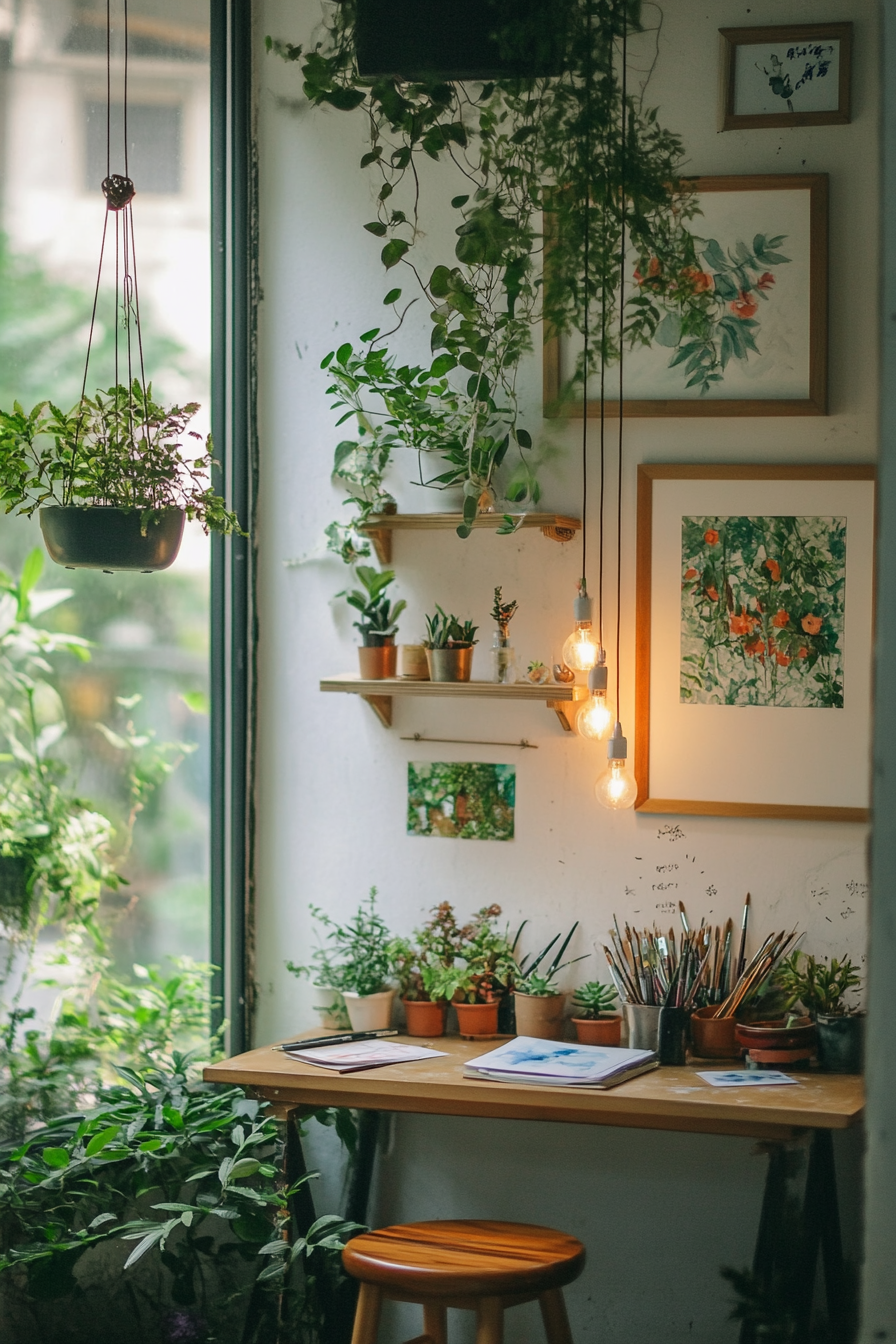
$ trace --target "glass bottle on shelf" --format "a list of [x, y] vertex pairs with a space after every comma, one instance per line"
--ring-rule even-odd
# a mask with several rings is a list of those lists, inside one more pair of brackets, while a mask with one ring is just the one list
[[506, 627], [497, 626], [493, 636], [491, 651], [491, 679], [494, 683], [507, 685], [514, 684], [518, 678], [515, 652], [506, 633]]

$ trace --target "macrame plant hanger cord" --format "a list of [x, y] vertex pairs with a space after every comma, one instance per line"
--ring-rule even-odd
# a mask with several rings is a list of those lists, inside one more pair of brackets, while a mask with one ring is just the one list
[[[127, 365], [126, 436], [133, 452], [137, 451], [131, 394], [133, 386], [135, 353], [139, 366], [139, 381], [144, 409], [143, 442], [147, 448], [152, 441], [146, 411], [148, 401], [139, 302], [132, 208], [135, 186], [129, 174], [128, 121], [128, 0], [123, 0], [123, 86], [122, 143], [123, 173], [112, 172], [112, 27], [111, 0], [106, 0], [106, 174], [101, 187], [106, 202], [98, 268], [90, 322], [81, 393], [81, 407], [76, 438], [76, 449], [84, 414], [84, 401], [94, 337], [110, 215], [115, 218], [114, 349], [114, 382], [116, 403], [120, 398], [121, 332], [126, 332], [125, 352]], [[67, 503], [73, 502], [74, 460], [67, 490]]]

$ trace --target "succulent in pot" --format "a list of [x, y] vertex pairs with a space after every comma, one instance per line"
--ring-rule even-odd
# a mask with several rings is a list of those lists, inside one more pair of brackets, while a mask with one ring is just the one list
[[614, 1011], [618, 994], [614, 986], [590, 980], [578, 988], [573, 997], [573, 1022], [579, 1042], [585, 1044], [616, 1046], [620, 1045], [622, 1019], [620, 1014]]
[[399, 617], [406, 607], [405, 599], [390, 603], [386, 590], [396, 577], [393, 570], [379, 571], [370, 566], [357, 565], [355, 573], [364, 590], [345, 590], [337, 596], [345, 596], [348, 604], [361, 614], [361, 620], [354, 622], [355, 627], [362, 635], [362, 644], [359, 654], [361, 676], [366, 679], [380, 679], [396, 676], [397, 651], [394, 642]]
[[435, 615], [426, 617], [427, 637], [423, 642], [427, 657], [431, 680], [435, 682], [470, 681], [473, 647], [478, 642], [475, 637], [477, 629], [469, 620], [462, 623], [455, 615], [448, 615], [436, 604]]
[[845, 996], [860, 987], [863, 980], [849, 958], [820, 958], [798, 951], [783, 961], [776, 975], [776, 983], [787, 995], [789, 1006], [801, 1004], [816, 1024], [818, 1057], [821, 1067], [831, 1072], [858, 1073], [862, 1071], [864, 1055], [865, 1014], [857, 1004], [849, 1005]]
[[577, 920], [548, 964], [546, 959], [560, 938], [558, 933], [531, 961], [528, 956], [518, 963], [517, 973], [514, 979], [514, 999], [517, 1034], [524, 1036], [555, 1040], [563, 1039], [565, 995], [560, 992], [556, 977], [563, 968], [585, 958], [587, 954], [564, 961], [563, 957], [578, 926]]
[[51, 559], [67, 567], [150, 572], [167, 568], [177, 556], [185, 519], [197, 519], [206, 531], [242, 534], [237, 518], [208, 485], [213, 462], [211, 437], [206, 438], [198, 453], [183, 441], [203, 437], [186, 426], [199, 408], [196, 403], [165, 408], [153, 401], [152, 388], [134, 380], [130, 387], [120, 384], [92, 397], [86, 395], [67, 413], [47, 401], [39, 403], [29, 414], [16, 402], [11, 412], [0, 411], [0, 497], [7, 512], [16, 511], [29, 516], [39, 509], [41, 527]]

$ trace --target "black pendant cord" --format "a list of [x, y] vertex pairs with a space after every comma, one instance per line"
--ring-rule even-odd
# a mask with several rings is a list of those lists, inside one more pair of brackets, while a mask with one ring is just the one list
[[590, 349], [590, 229], [591, 201], [590, 178], [591, 156], [590, 127], [592, 71], [592, 17], [591, 0], [588, 0], [586, 15], [585, 113], [586, 117], [584, 192], [584, 293], [583, 336], [584, 340], [583, 363], [582, 419], [582, 571], [581, 592], [583, 597], [587, 590], [587, 440], [588, 418], [588, 384]]
[[616, 704], [617, 722], [621, 717], [620, 647], [621, 623], [622, 513], [624, 396], [624, 323], [625, 301], [627, 136], [628, 117], [627, 98], [627, 12], [623, 1], [622, 67], [621, 78], [621, 99], [622, 103], [620, 177], [620, 281], [619, 304], [619, 395], [618, 418], [617, 506], [616, 633]]

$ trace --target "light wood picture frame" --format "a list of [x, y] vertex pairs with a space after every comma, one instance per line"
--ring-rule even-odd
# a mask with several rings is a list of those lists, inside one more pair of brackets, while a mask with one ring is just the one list
[[720, 29], [722, 52], [721, 127], [722, 131], [797, 126], [845, 124], [851, 120], [851, 64], [853, 24], [845, 22]]
[[[707, 284], [718, 297], [718, 337], [724, 360], [724, 325], [749, 327], [753, 350], [741, 348], [733, 359], [729, 348], [723, 378], [707, 394], [687, 385], [691, 364], [681, 355], [688, 337], [679, 337], [678, 349], [670, 340], [624, 351], [624, 416], [629, 417], [702, 417], [827, 415], [828, 409], [828, 178], [826, 174], [753, 174], [692, 178], [702, 211], [688, 226], [700, 240]], [[543, 399], [546, 418], [579, 418], [582, 414], [582, 396], [570, 396], [566, 387], [576, 354], [571, 338], [547, 331], [543, 355]], [[753, 255], [749, 273], [753, 287], [746, 295], [737, 289], [743, 247]], [[606, 416], [619, 416], [619, 401], [608, 396], [604, 408]], [[600, 401], [592, 396], [587, 403], [587, 416], [600, 416]], [[614, 396], [618, 388], [617, 369], [612, 370], [606, 384]], [[548, 246], [544, 266], [551, 266]]]
[[635, 755], [636, 809], [646, 813], [714, 815], [859, 822], [869, 818], [875, 471], [873, 464], [768, 465], [641, 464], [638, 469]]

